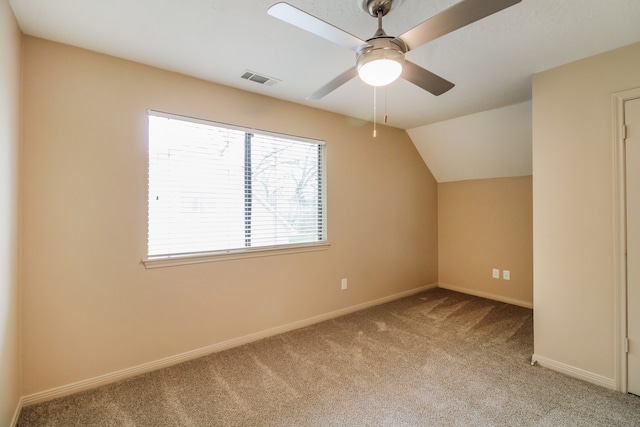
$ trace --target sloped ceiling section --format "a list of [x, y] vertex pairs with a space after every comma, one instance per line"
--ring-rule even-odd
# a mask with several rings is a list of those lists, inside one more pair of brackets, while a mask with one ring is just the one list
[[532, 122], [531, 117], [532, 103], [526, 102], [452, 119], [407, 130], [408, 134], [438, 183], [475, 179], [526, 176], [532, 174]]

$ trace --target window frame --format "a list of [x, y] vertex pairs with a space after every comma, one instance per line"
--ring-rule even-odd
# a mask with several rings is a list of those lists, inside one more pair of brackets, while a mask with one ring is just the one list
[[[149, 109], [146, 116], [147, 156], [147, 183], [146, 192], [147, 198], [146, 209], [146, 221], [147, 229], [145, 247], [147, 255], [140, 261], [147, 269], [154, 268], [222, 261], [259, 257], [291, 254], [327, 250], [330, 246], [328, 239], [327, 197], [327, 146], [326, 141], [317, 139], [246, 127], [182, 115]], [[315, 144], [322, 148], [321, 162], [319, 162], [322, 186], [321, 208], [323, 230], [322, 231], [323, 239], [311, 242], [285, 244], [227, 249], [198, 252], [180, 253], [157, 255], [149, 255], [149, 201], [150, 181], [149, 120], [151, 116], [184, 121], [211, 126], [221, 127], [233, 130], [272, 137]]]

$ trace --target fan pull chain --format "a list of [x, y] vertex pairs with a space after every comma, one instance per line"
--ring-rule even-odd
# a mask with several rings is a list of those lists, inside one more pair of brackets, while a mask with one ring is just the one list
[[388, 120], [387, 107], [387, 88], [385, 85], [384, 92], [384, 124], [386, 125]]
[[375, 85], [374, 87], [373, 108], [373, 137], [375, 138], [377, 133], [376, 128], [376, 120], [377, 110], [376, 106], [377, 96], [377, 89]]

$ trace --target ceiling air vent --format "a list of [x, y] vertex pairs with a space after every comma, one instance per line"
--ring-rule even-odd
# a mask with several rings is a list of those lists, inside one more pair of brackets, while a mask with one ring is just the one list
[[270, 77], [253, 72], [254, 71], [245, 70], [245, 71], [241, 78], [255, 82], [267, 86], [271, 86], [275, 84], [281, 80]]

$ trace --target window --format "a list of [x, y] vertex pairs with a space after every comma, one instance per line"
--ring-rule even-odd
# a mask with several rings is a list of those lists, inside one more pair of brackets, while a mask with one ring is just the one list
[[149, 130], [148, 259], [193, 256], [317, 244], [326, 242], [324, 142], [252, 130], [185, 117], [150, 111], [148, 115]]

